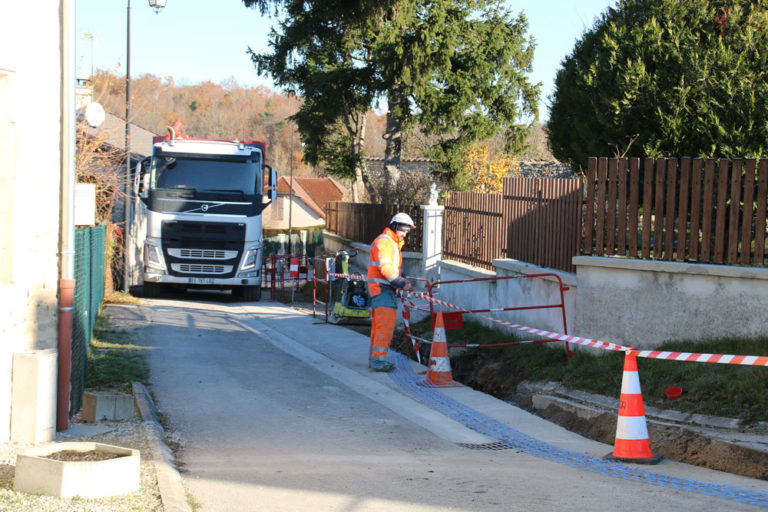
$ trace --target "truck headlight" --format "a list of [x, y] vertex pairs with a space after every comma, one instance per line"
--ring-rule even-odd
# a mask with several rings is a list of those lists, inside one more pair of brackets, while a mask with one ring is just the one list
[[240, 269], [244, 271], [247, 270], [254, 269], [258, 264], [260, 245], [255, 245], [257, 246], [252, 246], [247, 249], [243, 257], [242, 263]]
[[144, 247], [145, 255], [145, 263], [147, 267], [164, 271], [166, 269], [162, 252], [160, 246], [146, 239]]

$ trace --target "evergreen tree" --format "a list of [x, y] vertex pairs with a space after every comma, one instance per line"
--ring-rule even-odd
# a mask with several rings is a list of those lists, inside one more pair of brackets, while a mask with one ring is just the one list
[[243, 0], [247, 4], [264, 8], [278, 4], [285, 10], [278, 30], [271, 33], [272, 54], [251, 54], [259, 72], [271, 74], [278, 85], [306, 100], [296, 119], [305, 142], [309, 141], [307, 155], [332, 165], [335, 175], [360, 177], [361, 135], [359, 119], [376, 101], [386, 100], [388, 106], [385, 163], [392, 186], [397, 180], [403, 135], [416, 128], [434, 141], [429, 154], [439, 163], [449, 181], [461, 183], [461, 163], [470, 144], [504, 132], [511, 148], [520, 150], [531, 123], [536, 120], [539, 85], [531, 85], [526, 77], [531, 68], [533, 43], [526, 35], [527, 26], [524, 16], [513, 17], [497, 0], [386, 0], [375, 3], [358, 0], [325, 0], [319, 3], [294, 0]]
[[584, 34], [558, 72], [551, 104], [548, 130], [551, 149], [556, 158], [585, 167], [588, 156], [644, 156], [752, 157], [765, 156], [768, 145], [768, 0], [738, 0], [720, 1], [698, 0], [621, 0], [616, 7], [608, 10], [589, 32]]

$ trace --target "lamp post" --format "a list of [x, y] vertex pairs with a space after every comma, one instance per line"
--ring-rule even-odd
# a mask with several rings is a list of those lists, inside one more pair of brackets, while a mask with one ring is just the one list
[[91, 53], [90, 57], [91, 63], [91, 67], [90, 80], [93, 80], [94, 76], [94, 42], [95, 36], [91, 33], [84, 33], [83, 38], [90, 40], [90, 49]]
[[291, 134], [291, 142], [290, 165], [290, 173], [289, 196], [289, 236], [288, 251], [291, 256], [292, 254], [292, 214], [293, 192], [293, 170], [294, 148], [294, 132], [292, 129]]
[[[130, 225], [131, 217], [130, 212], [132, 183], [130, 170], [131, 160], [130, 135], [130, 108], [131, 102], [130, 85], [131, 81], [130, 60], [130, 38], [131, 0], [127, 0], [126, 62], [125, 111], [125, 147], [124, 220], [123, 243], [124, 249], [124, 258], [123, 291], [128, 293], [130, 289], [131, 271], [130, 262], [129, 239], [132, 243], [130, 236]], [[149, 6], [155, 9], [156, 14], [166, 5], [166, 0], [149, 0]]]

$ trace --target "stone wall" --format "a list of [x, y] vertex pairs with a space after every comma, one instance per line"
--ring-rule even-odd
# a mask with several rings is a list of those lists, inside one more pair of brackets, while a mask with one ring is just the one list
[[526, 161], [524, 160], [520, 162], [520, 177], [531, 178], [569, 178], [574, 176], [569, 166], [556, 161]]

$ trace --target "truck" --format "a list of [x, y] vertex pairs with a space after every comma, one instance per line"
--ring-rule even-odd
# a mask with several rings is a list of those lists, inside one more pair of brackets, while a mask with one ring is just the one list
[[178, 122], [166, 136], [154, 137], [151, 157], [138, 164], [134, 179], [135, 196], [133, 229], [137, 262], [145, 297], [158, 297], [166, 288], [231, 289], [233, 295], [247, 301], [257, 301], [261, 299], [263, 244], [262, 212], [277, 197], [277, 176], [275, 171], [265, 163], [265, 143], [256, 141], [191, 139], [182, 133]]

